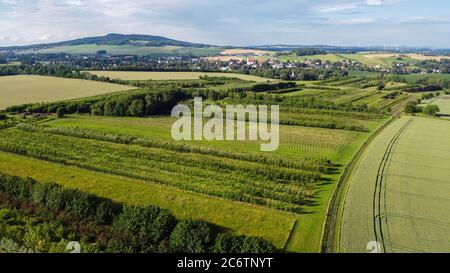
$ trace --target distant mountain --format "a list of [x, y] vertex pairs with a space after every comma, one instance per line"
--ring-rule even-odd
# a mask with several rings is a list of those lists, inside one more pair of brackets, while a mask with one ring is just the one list
[[119, 34], [109, 34], [105, 36], [93, 37], [89, 37], [83, 38], [67, 41], [52, 43], [28, 45], [26, 46], [20, 46], [4, 47], [0, 48], [0, 50], [36, 50], [52, 48], [56, 47], [69, 46], [92, 45], [92, 44], [99, 45], [109, 45], [122, 46], [126, 45], [139, 46], [169, 46], [192, 47], [202, 48], [203, 47], [209, 47], [209, 45], [203, 44], [193, 43], [171, 39], [159, 36], [145, 35], [129, 34], [131, 35]]

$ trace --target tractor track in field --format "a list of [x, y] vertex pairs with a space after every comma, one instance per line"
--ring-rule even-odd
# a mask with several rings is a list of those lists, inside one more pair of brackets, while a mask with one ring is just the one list
[[[386, 206], [386, 186], [385, 175], [390, 157], [394, 147], [398, 140], [406, 129], [413, 121], [413, 119], [409, 119], [400, 129], [391, 140], [388, 145], [385, 151], [381, 162], [378, 169], [375, 185], [373, 197], [373, 217], [374, 233], [376, 241], [380, 243], [383, 252], [386, 253], [386, 249], [385, 238], [383, 231], [383, 219], [382, 215], [386, 213], [387, 209]], [[384, 217], [386, 224], [387, 226], [387, 217]], [[384, 213], [382, 213], [382, 206], [384, 209]]]
[[348, 181], [352, 174], [358, 162], [363, 155], [365, 150], [376, 137], [396, 119], [393, 117], [387, 121], [373, 133], [369, 137], [361, 146], [344, 169], [329, 202], [326, 218], [324, 225], [321, 242], [321, 253], [332, 253], [337, 252], [340, 239], [339, 235], [340, 231], [341, 219], [343, 212], [342, 206], [345, 203], [346, 193], [348, 186]]

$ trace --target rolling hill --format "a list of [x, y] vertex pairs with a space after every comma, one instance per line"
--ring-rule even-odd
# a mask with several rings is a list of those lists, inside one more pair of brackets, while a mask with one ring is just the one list
[[114, 55], [148, 55], [165, 57], [168, 56], [206, 56], [215, 55], [224, 50], [220, 47], [204, 44], [185, 42], [158, 36], [130, 34], [131, 35], [119, 34], [109, 34], [104, 36], [82, 38], [73, 40], [53, 43], [6, 47], [0, 48], [3, 51], [11, 51], [17, 53], [57, 53], [80, 54], [95, 54], [99, 51], [105, 50], [108, 53]]

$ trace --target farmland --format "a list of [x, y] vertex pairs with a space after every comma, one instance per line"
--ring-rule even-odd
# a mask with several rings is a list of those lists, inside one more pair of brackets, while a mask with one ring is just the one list
[[[31, 177], [39, 181], [53, 181], [64, 187], [73, 188], [123, 204], [152, 205], [167, 209], [179, 219], [200, 219], [234, 235], [258, 236], [274, 245], [277, 249], [292, 252], [319, 252], [328, 203], [343, 169], [364, 141], [389, 118], [388, 108], [405, 100], [402, 96], [387, 96], [391, 91], [375, 90], [372, 79], [359, 76], [342, 80], [291, 83], [279, 81], [261, 83], [246, 75], [234, 74], [212, 74], [207, 78], [192, 79], [174, 78], [171, 72], [150, 82], [135, 76], [126, 79], [140, 86], [139, 90], [107, 94], [86, 98], [30, 105], [25, 108], [32, 114], [47, 113], [64, 107], [64, 118], [49, 117], [34, 124], [22, 124], [0, 131], [0, 172], [23, 177]], [[260, 141], [173, 141], [170, 132], [174, 119], [165, 115], [174, 103], [182, 101], [190, 106], [194, 95], [204, 97], [208, 103], [227, 104], [279, 104], [281, 108], [280, 119], [280, 148], [272, 153], [260, 152]], [[23, 112], [23, 106], [16, 106], [13, 111]], [[105, 72], [131, 75], [135, 72]], [[214, 77], [224, 75], [233, 77]]]
[[[229, 205], [235, 221], [231, 221], [227, 218], [218, 217], [218, 215], [222, 215], [221, 210], [217, 212], [217, 207], [201, 214], [205, 220], [230, 229], [237, 234], [255, 235], [262, 236], [269, 240], [279, 247], [284, 245], [294, 222], [298, 221], [297, 229], [296, 233], [306, 233], [311, 234], [311, 237], [307, 236], [297, 238], [298, 241], [292, 242], [288, 245], [287, 250], [294, 251], [315, 251], [320, 237], [321, 223], [323, 220], [323, 211], [329, 192], [325, 191], [318, 201], [314, 202], [319, 202], [319, 206], [305, 206], [286, 203], [287, 207], [295, 210], [300, 209], [316, 213], [311, 215], [300, 213], [286, 213], [276, 210], [283, 209], [282, 202], [268, 199], [266, 205], [264, 199], [269, 197], [271, 194], [264, 198], [257, 197], [256, 199], [251, 198], [246, 200], [242, 199], [246, 195], [243, 195], [244, 188], [241, 189], [239, 195], [233, 195], [231, 191], [227, 198], [221, 194], [227, 191], [226, 188], [235, 190], [239, 188], [238, 184], [247, 185], [247, 183], [254, 185], [251, 187], [262, 187], [267, 194], [274, 190], [279, 192], [284, 195], [289, 192], [300, 194], [297, 198], [302, 202], [300, 196], [305, 195], [305, 197], [310, 196], [320, 184], [316, 182], [302, 185], [300, 184], [296, 185], [288, 182], [288, 179], [271, 190], [270, 183], [259, 186], [244, 176], [244, 173], [249, 172], [241, 168], [250, 163], [245, 163], [245, 157], [256, 158], [251, 155], [257, 154], [258, 146], [250, 143], [224, 143], [220, 142], [214, 143], [202, 143], [190, 144], [197, 148], [192, 150], [197, 152], [188, 157], [189, 154], [183, 154], [182, 158], [187, 162], [193, 160], [198, 157], [199, 162], [207, 161], [213, 163], [214, 161], [221, 162], [222, 168], [229, 164], [228, 171], [223, 173], [215, 171], [208, 166], [209, 171], [205, 171], [204, 175], [200, 173], [195, 174], [197, 181], [192, 185], [185, 184], [194, 177], [193, 174], [198, 171], [188, 166], [183, 172], [179, 160], [176, 168], [169, 169], [171, 163], [167, 162], [161, 171], [150, 171], [148, 163], [138, 163], [137, 158], [133, 157], [128, 157], [127, 154], [146, 153], [152, 150], [153, 155], [146, 156], [147, 160], [154, 157], [156, 150], [135, 145], [127, 146], [112, 143], [108, 144], [91, 139], [82, 139], [66, 136], [62, 136], [63, 128], [73, 128], [72, 133], [78, 131], [82, 128], [91, 132], [104, 132], [108, 134], [118, 134], [145, 138], [139, 141], [143, 146], [146, 143], [153, 143], [159, 140], [169, 141], [168, 130], [172, 120], [165, 118], [152, 118], [148, 119], [130, 118], [116, 118], [80, 116], [75, 116], [64, 119], [51, 121], [46, 124], [51, 126], [52, 130], [47, 129], [47, 133], [37, 132], [15, 131], [4, 132], [9, 137], [2, 138], [7, 142], [2, 142], [2, 148], [9, 152], [13, 151], [7, 147], [11, 147], [12, 143], [8, 143], [7, 139], [14, 141], [15, 137], [25, 140], [16, 146], [27, 150], [27, 156], [36, 157], [52, 162], [52, 166], [58, 165], [63, 170], [68, 168], [78, 170], [81, 172], [92, 173], [90, 176], [102, 177], [103, 175], [93, 174], [96, 172], [104, 173], [110, 177], [111, 170], [118, 180], [135, 181], [148, 181], [138, 183], [144, 187], [148, 187], [151, 191], [155, 186], [159, 189], [163, 188], [169, 191], [174, 188], [181, 192], [186, 192], [189, 197], [188, 192], [201, 192], [203, 197], [198, 200], [196, 198], [188, 199], [191, 205], [186, 202], [163, 202], [160, 200], [149, 200], [149, 202], [171, 209], [176, 215], [180, 214], [180, 210], [176, 207], [183, 207], [183, 218], [188, 216], [196, 218], [199, 217], [199, 207], [202, 203], [211, 201], [203, 201], [200, 199], [209, 200], [216, 200], [215, 196], [222, 196], [225, 200], [219, 201]], [[271, 155], [267, 160], [275, 163], [282, 158], [278, 156], [284, 156], [285, 165], [294, 164], [310, 170], [305, 172], [308, 176], [315, 173], [314, 169], [316, 169], [322, 158], [331, 158], [339, 162], [345, 162], [362, 140], [366, 137], [367, 133], [356, 133], [344, 131], [308, 128], [294, 127], [289, 128], [286, 125], [281, 137], [281, 148], [277, 151], [277, 155]], [[260, 212], [251, 217], [252, 206], [255, 211], [266, 211], [265, 207], [272, 208], [271, 213], [286, 219], [286, 225], [277, 225], [277, 228], [259, 224], [257, 229], [249, 226], [243, 227], [238, 224], [246, 219], [256, 219], [248, 221], [259, 221], [254, 217], [259, 217]], [[50, 174], [43, 169], [41, 173], [37, 165], [41, 164], [45, 165], [51, 163], [45, 163], [40, 160], [19, 158], [24, 161], [33, 163], [33, 177], [45, 180], [60, 181], [64, 184], [67, 179], [58, 179], [54, 174]], [[96, 151], [96, 156], [88, 155], [89, 154], [73, 156], [70, 151], [81, 150], [88, 151], [87, 146], [92, 146], [92, 152]], [[116, 200], [117, 196], [121, 196], [117, 200], [122, 202], [125, 198], [129, 198], [127, 193], [123, 195], [117, 191], [113, 196], [107, 196]], [[229, 151], [228, 158], [222, 159], [216, 156], [211, 156], [221, 151]], [[316, 158], [317, 163], [312, 163], [315, 167], [309, 167], [309, 162], [301, 163], [306, 157]], [[42, 141], [38, 141], [41, 136], [47, 139], [47, 144], [51, 138], [52, 144], [37, 148]], [[116, 154], [118, 161], [120, 157], [120, 164], [114, 167], [111, 156], [112, 154]], [[178, 186], [169, 181], [174, 178], [187, 182]], [[234, 196], [239, 197], [239, 200], [249, 205], [239, 205], [232, 201]], [[89, 163], [90, 167], [81, 162], [88, 158], [96, 158], [94, 162]], [[80, 184], [78, 188], [85, 190], [91, 191], [91, 187], [87, 184]], [[2, 167], [2, 171], [7, 171], [15, 174], [17, 170], [11, 170], [6, 164]], [[104, 153], [109, 155], [104, 159], [108, 161], [101, 163], [98, 156]], [[262, 168], [256, 167], [259, 163], [252, 163], [249, 167], [253, 169], [267, 169], [267, 166]], [[212, 155], [202, 155], [200, 148], [209, 148], [205, 151]], [[36, 147], [32, 149], [25, 144], [32, 139], [36, 139], [29, 144]], [[243, 171], [242, 175], [237, 175], [237, 165]], [[235, 164], [234, 171], [228, 175], [225, 173], [231, 171], [231, 164]], [[96, 193], [101, 190], [110, 193], [110, 190], [102, 189], [99, 185], [99, 189], [93, 192]], [[335, 175], [323, 174], [330, 179], [335, 179]], [[129, 171], [124, 172], [117, 169], [120, 165], [120, 168], [129, 169]], [[233, 187], [226, 186], [233, 180], [235, 180]], [[323, 189], [327, 189], [333, 185], [319, 186]], [[206, 186], [211, 183], [218, 183], [215, 187]], [[242, 161], [238, 161], [231, 158], [243, 157]], [[129, 161], [130, 166], [126, 168], [123, 164]], [[51, 154], [55, 155], [55, 153], [63, 157], [51, 157]], [[167, 151], [163, 154], [171, 153], [173, 157], [177, 154]], [[158, 174], [163, 175], [167, 178], [153, 176]], [[289, 168], [283, 167], [281, 169], [291, 172]], [[118, 154], [120, 149], [125, 149], [122, 154]], [[264, 175], [260, 179], [267, 179], [272, 180]], [[67, 154], [62, 156], [63, 150], [67, 150]], [[297, 159], [290, 163], [288, 158]], [[266, 174], [274, 175], [276, 173], [271, 171]], [[127, 199], [127, 202], [132, 202], [136, 199]], [[115, 149], [109, 152], [104, 149]], [[204, 180], [206, 184], [202, 185], [201, 180]], [[292, 175], [296, 173], [300, 175], [299, 171], [295, 171]], [[280, 195], [285, 201], [288, 195], [284, 197]], [[139, 171], [132, 170], [139, 167]], [[67, 171], [55, 172], [58, 173], [64, 173]], [[271, 229], [270, 234], [265, 232]], [[255, 201], [258, 206], [253, 206]], [[81, 145], [78, 149], [75, 145]], [[32, 156], [32, 150], [36, 151]], [[127, 149], [134, 149], [134, 152]], [[43, 152], [48, 154], [43, 156]], [[267, 156], [259, 155], [264, 158]], [[172, 159], [169, 161], [177, 162]], [[162, 142], [163, 145], [168, 142]], [[230, 201], [225, 201], [226, 199], [230, 199]], [[99, 150], [103, 151], [99, 154]], [[226, 181], [221, 179], [227, 179], [227, 183]], [[15, 153], [19, 152], [16, 149]], [[124, 160], [125, 157], [129, 159]], [[137, 164], [141, 165], [140, 168]], [[49, 150], [50, 147], [54, 147]]]
[[329, 62], [333, 63], [335, 62], [350, 61], [359, 62], [368, 66], [391, 67], [393, 63], [398, 62], [408, 63], [413, 62], [428, 60], [434, 60], [439, 61], [445, 59], [450, 59], [450, 57], [446, 56], [427, 56], [419, 54], [397, 54], [387, 53], [365, 52], [359, 52], [361, 53], [346, 54], [332, 53], [315, 55], [299, 56], [293, 53], [291, 54], [283, 54], [279, 56], [258, 56], [254, 58], [261, 59], [277, 59], [281, 61], [303, 62], [307, 60], [319, 60], [323, 62]]
[[[135, 183], [146, 189], [144, 193], [158, 190], [177, 192], [189, 199], [172, 202], [153, 198], [140, 201], [170, 209], [178, 217], [185, 218], [202, 219], [238, 234], [260, 236], [272, 242], [276, 247], [295, 252], [316, 252], [319, 248], [326, 206], [334, 185], [339, 175], [340, 166], [346, 163], [362, 142], [370, 135], [370, 131], [382, 124], [386, 117], [380, 114], [325, 110], [288, 108], [282, 114], [282, 119], [287, 123], [298, 123], [309, 120], [310, 127], [281, 125], [280, 148], [273, 154], [262, 154], [259, 150], [259, 143], [250, 141], [230, 142], [224, 141], [175, 143], [171, 138], [170, 129], [174, 119], [162, 116], [145, 118], [80, 115], [70, 115], [62, 119], [52, 119], [38, 126], [24, 127], [3, 131], [0, 146], [4, 156], [9, 158], [6, 162], [14, 162], [13, 158], [28, 164], [33, 171], [19, 171], [10, 164], [3, 164], [1, 170], [11, 174], [29, 175], [41, 181], [53, 181], [126, 203], [135, 203], [136, 198], [127, 191], [118, 190], [117, 184]], [[102, 184], [76, 183], [77, 179], [59, 175], [70, 171], [93, 177], [114, 177], [114, 183]], [[335, 115], [330, 124], [344, 125], [347, 116], [347, 123], [354, 123], [367, 129], [361, 131], [320, 128], [330, 115]], [[285, 219], [262, 224], [260, 216], [263, 212], [274, 214], [273, 219]], [[199, 209], [205, 202], [210, 203], [214, 200], [225, 205]], [[61, 171], [51, 173], [46, 170], [46, 165], [56, 167]], [[226, 207], [233, 219], [222, 216]], [[242, 226], [242, 222], [253, 222], [259, 224]], [[330, 170], [336, 168], [337, 172]]]
[[10, 76], [0, 77], [0, 84], [2, 87], [0, 90], [0, 109], [1, 109], [14, 105], [47, 101], [55, 101], [79, 98], [134, 89], [133, 87], [128, 86], [90, 81], [70, 79], [65, 79], [53, 77], [34, 76], [30, 76]]
[[263, 78], [255, 76], [238, 74], [233, 73], [201, 72], [137, 72], [115, 71], [89, 71], [89, 72], [98, 76], [103, 76], [108, 77], [112, 79], [133, 80], [189, 80], [198, 79], [202, 76], [206, 75], [212, 77], [225, 77], [238, 78], [243, 80], [259, 82], [264, 82], [268, 80], [268, 79]]
[[382, 252], [446, 252], [450, 249], [448, 216], [450, 212], [447, 207], [449, 187], [448, 178], [449, 150], [448, 135], [450, 131], [450, 122], [443, 120], [425, 118], [403, 117], [392, 124], [377, 137], [368, 148], [359, 162], [351, 178], [346, 200], [344, 206], [339, 248], [341, 252], [367, 252], [366, 247], [369, 242], [376, 241], [380, 243]]

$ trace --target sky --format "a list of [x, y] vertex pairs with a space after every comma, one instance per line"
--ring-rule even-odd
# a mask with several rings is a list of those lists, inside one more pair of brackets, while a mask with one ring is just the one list
[[20, 45], [68, 40], [82, 37], [97, 36], [113, 33], [158, 35], [185, 41], [218, 45], [244, 46], [278, 44], [370, 46], [422, 46], [450, 48], [450, 1], [444, 0], [276, 0], [269, 1], [265, 0], [0, 0], [0, 46]]

